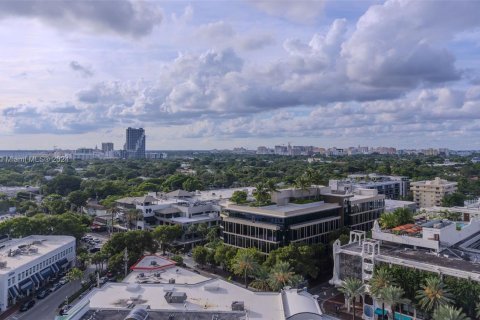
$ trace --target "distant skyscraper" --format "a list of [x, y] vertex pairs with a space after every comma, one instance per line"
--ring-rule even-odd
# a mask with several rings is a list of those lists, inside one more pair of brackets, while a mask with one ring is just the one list
[[126, 142], [124, 148], [126, 158], [145, 158], [145, 132], [143, 128], [137, 128], [130, 128], [130, 127], [126, 129]]
[[110, 142], [105, 142], [107, 143], [102, 143], [102, 151], [105, 153], [112, 152], [114, 149], [114, 144]]

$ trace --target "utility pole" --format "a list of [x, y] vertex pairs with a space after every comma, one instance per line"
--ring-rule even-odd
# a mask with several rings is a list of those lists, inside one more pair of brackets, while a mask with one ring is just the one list
[[127, 248], [125, 248], [124, 255], [124, 269], [125, 277], [127, 276], [128, 270], [128, 252]]

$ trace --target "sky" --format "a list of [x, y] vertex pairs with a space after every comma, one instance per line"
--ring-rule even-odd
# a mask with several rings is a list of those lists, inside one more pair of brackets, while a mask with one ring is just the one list
[[409, 1], [405, 0], [367, 1], [282, 0], [136, 1], [0, 0], [0, 150], [94, 147], [104, 142], [114, 142], [116, 150], [123, 148], [126, 127], [145, 127], [148, 150], [203, 149], [268, 146], [278, 144], [309, 145], [325, 147], [370, 146], [391, 146], [399, 148], [444, 147], [454, 149], [480, 149], [480, 18], [480, 1]]

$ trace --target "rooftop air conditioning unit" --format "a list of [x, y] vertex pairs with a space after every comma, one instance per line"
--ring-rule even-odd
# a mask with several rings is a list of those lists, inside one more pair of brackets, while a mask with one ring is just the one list
[[7, 261], [0, 261], [0, 268], [6, 268], [7, 266]]
[[184, 292], [176, 292], [170, 291], [166, 293], [164, 297], [168, 303], [184, 303], [187, 299], [187, 294]]
[[175, 279], [174, 278], [170, 278], [169, 280], [169, 284], [175, 284]]
[[233, 301], [231, 305], [232, 312], [233, 311], [244, 311], [245, 309], [244, 302], [242, 301]]

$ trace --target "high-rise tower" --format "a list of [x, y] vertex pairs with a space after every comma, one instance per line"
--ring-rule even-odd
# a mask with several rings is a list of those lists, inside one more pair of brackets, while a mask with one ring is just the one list
[[124, 146], [125, 156], [127, 158], [135, 158], [133, 159], [145, 158], [145, 132], [143, 128], [138, 128], [138, 129], [130, 127], [126, 129], [126, 141]]

